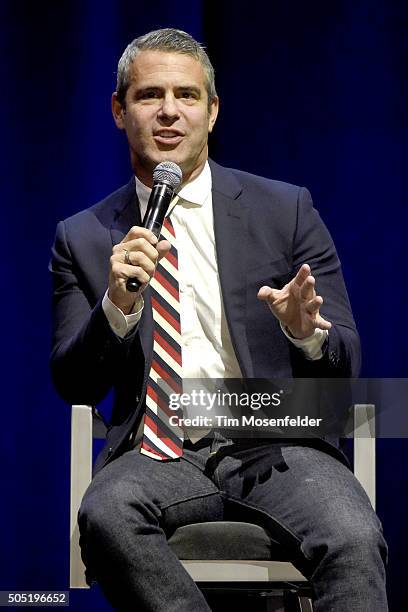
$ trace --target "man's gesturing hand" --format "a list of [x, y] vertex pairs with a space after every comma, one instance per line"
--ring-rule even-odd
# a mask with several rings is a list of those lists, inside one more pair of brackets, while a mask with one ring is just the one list
[[[157, 263], [170, 249], [170, 243], [165, 240], [159, 242], [154, 234], [145, 228], [134, 225], [120, 243], [114, 246], [110, 260], [110, 267], [108, 297], [124, 314], [129, 314], [154, 274]], [[136, 278], [141, 284], [140, 289], [134, 293], [127, 291], [126, 283], [129, 278]]]
[[332, 324], [321, 316], [319, 311], [324, 299], [320, 296], [316, 295], [315, 286], [315, 279], [311, 274], [311, 270], [309, 264], [303, 264], [294, 278], [280, 290], [274, 289], [265, 285], [259, 290], [258, 295], [259, 299], [267, 302], [272, 312], [278, 319], [289, 331], [294, 338], [303, 339], [312, 335], [316, 329], [329, 330]]

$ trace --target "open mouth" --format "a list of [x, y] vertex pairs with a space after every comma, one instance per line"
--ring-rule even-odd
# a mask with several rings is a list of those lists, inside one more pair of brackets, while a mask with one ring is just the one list
[[158, 143], [162, 144], [175, 145], [182, 141], [184, 135], [178, 131], [170, 130], [160, 130], [154, 134], [154, 140]]

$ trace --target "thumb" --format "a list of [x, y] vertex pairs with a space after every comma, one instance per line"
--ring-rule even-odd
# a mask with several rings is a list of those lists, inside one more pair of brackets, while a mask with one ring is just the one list
[[171, 247], [171, 245], [169, 241], [166, 240], [162, 240], [156, 244], [156, 248], [159, 254], [159, 260], [166, 256], [169, 251], [170, 251]]
[[262, 286], [258, 292], [257, 296], [259, 300], [264, 301], [269, 301], [273, 300], [274, 296], [274, 291], [271, 287], [267, 286]]

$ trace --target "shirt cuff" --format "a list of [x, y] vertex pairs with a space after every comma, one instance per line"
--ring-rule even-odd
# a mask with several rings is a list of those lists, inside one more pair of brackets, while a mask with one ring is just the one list
[[303, 339], [297, 339], [290, 335], [286, 327], [280, 322], [281, 329], [290, 342], [296, 347], [302, 350], [306, 359], [314, 361], [322, 358], [328, 337], [328, 330], [315, 329], [314, 333], [310, 336]]
[[131, 331], [140, 320], [144, 305], [144, 301], [142, 295], [137, 299], [130, 314], [126, 315], [112, 302], [108, 296], [108, 291], [106, 291], [102, 301], [102, 307], [109, 324], [112, 330], [118, 337], [123, 338]]

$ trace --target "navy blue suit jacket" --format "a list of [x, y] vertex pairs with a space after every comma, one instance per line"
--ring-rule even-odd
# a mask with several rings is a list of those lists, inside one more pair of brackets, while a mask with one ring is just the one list
[[[238, 361], [244, 378], [345, 377], [358, 375], [360, 361], [359, 342], [337, 255], [331, 238], [313, 205], [307, 189], [225, 168], [210, 161], [213, 184], [214, 227], [219, 274], [227, 322]], [[52, 374], [57, 390], [67, 402], [97, 404], [114, 388], [114, 403], [106, 445], [98, 459], [96, 469], [128, 449], [129, 434], [136, 428], [143, 414], [144, 398], [152, 351], [152, 315], [148, 288], [144, 293], [145, 307], [138, 327], [122, 340], [113, 333], [102, 310], [101, 302], [108, 285], [109, 261], [113, 245], [121, 241], [131, 226], [142, 224], [133, 177], [128, 184], [95, 205], [59, 223], [50, 266], [54, 280]], [[321, 360], [309, 361], [287, 340], [266, 304], [257, 300], [257, 292], [262, 285], [282, 287], [304, 262], [310, 264], [319, 293], [324, 297], [322, 315], [333, 323], [327, 348]]]

